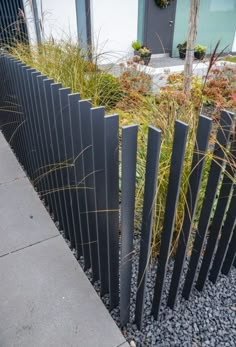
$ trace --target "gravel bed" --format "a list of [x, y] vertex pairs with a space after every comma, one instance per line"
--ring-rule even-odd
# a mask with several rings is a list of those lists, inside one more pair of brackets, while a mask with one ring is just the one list
[[[205, 286], [204, 291], [200, 293], [194, 288], [194, 290], [188, 302], [179, 295], [176, 306], [174, 311], [166, 306], [167, 296], [171, 278], [174, 262], [171, 260], [168, 267], [162, 306], [160, 312], [159, 320], [156, 322], [150, 314], [157, 263], [150, 265], [148, 272], [144, 322], [142, 332], [139, 331], [134, 323], [134, 316], [136, 287], [138, 267], [138, 240], [135, 240], [135, 245], [136, 253], [133, 258], [132, 296], [131, 301], [131, 322], [122, 331], [125, 337], [131, 344], [131, 346], [142, 347], [229, 347], [236, 347], [236, 268], [232, 269], [228, 277], [222, 275], [221, 274], [215, 286], [208, 280]], [[119, 310], [115, 309], [110, 313], [118, 326], [120, 326], [119, 315]], [[109, 308], [109, 300], [107, 295], [102, 298], [105, 305]], [[99, 294], [99, 284], [95, 282], [94, 287]], [[86, 271], [87, 276], [91, 281], [91, 271]], [[80, 264], [83, 265], [81, 259]], [[185, 271], [187, 270], [187, 265]]]

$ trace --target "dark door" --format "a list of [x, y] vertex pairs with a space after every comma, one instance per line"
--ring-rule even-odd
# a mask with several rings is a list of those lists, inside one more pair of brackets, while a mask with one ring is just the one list
[[169, 53], [171, 56], [174, 25], [175, 14], [176, 8], [176, 4], [177, 0], [172, 1], [170, 5], [166, 8], [159, 8], [154, 0], [145, 0], [145, 6], [144, 33], [144, 44], [151, 48], [153, 54]]

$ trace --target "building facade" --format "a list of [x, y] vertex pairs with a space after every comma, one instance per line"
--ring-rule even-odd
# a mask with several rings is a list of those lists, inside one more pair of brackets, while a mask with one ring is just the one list
[[[24, 6], [27, 19], [29, 36], [33, 42], [37, 40], [37, 31], [41, 29], [43, 38], [49, 38], [60, 39], [67, 36], [75, 40], [79, 39], [85, 45], [92, 44], [98, 52], [104, 52], [109, 59], [114, 61], [132, 52], [131, 42], [137, 39], [152, 49], [153, 54], [169, 54], [174, 57], [178, 55], [177, 45], [184, 42], [187, 37], [190, 0], [171, 0], [170, 5], [165, 8], [158, 7], [157, 0], [85, 0], [24, 0]], [[201, 0], [198, 23], [197, 43], [208, 47], [207, 53], [212, 52], [218, 40], [221, 40], [220, 49], [227, 47], [225, 52], [236, 52], [236, 0]], [[37, 11], [35, 19], [35, 7], [37, 7]], [[32, 11], [32, 4], [34, 4], [34, 11]]]

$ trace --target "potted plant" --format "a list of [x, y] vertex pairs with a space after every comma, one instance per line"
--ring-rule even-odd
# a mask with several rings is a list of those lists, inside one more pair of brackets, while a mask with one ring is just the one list
[[132, 43], [132, 47], [134, 50], [134, 55], [135, 55], [139, 56], [141, 61], [143, 61], [145, 65], [148, 65], [150, 61], [151, 57], [152, 54], [151, 49], [146, 46], [142, 45], [139, 41], [133, 41]]
[[179, 44], [178, 43], [177, 47], [179, 51], [179, 56], [181, 59], [185, 59], [187, 46], [187, 41], [183, 42], [185, 43]]
[[196, 45], [194, 49], [194, 57], [199, 60], [202, 60], [205, 56], [207, 47], [202, 45]]
[[170, 5], [172, 1], [175, 1], [173, 0], [155, 0], [157, 6], [162, 9], [166, 8]]

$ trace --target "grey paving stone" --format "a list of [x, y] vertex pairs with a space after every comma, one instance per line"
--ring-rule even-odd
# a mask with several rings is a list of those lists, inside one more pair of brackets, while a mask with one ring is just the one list
[[116, 347], [120, 345], [128, 347], [122, 335], [99, 298], [63, 239], [59, 236], [0, 258], [0, 313], [0, 347], [7, 347], [86, 347]]
[[20, 178], [25, 177], [25, 174], [23, 170], [19, 164], [16, 158], [1, 132], [0, 133], [0, 186], [5, 183], [20, 179]]
[[7, 184], [0, 185], [0, 221], [1, 219], [0, 228], [0, 256], [49, 238], [58, 235], [59, 233], [45, 208], [27, 178], [23, 178]]
[[0, 129], [0, 149], [8, 146], [8, 144], [3, 135]]

